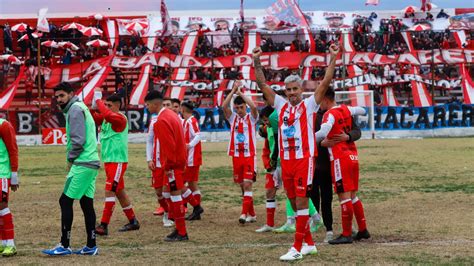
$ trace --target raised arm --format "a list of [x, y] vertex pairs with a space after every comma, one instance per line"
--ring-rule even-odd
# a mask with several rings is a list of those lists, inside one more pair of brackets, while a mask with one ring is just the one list
[[254, 102], [243, 94], [239, 88], [237, 91], [237, 95], [241, 96], [242, 98], [249, 107], [250, 108], [252, 117], [256, 120], [258, 119], [259, 113], [258, 115], [258, 110]]
[[326, 69], [325, 75], [323, 79], [315, 91], [314, 95], [315, 97], [316, 103], [320, 103], [329, 87], [334, 75], [336, 63], [337, 56], [339, 52], [339, 47], [334, 44], [332, 44], [329, 49], [330, 51], [331, 57], [330, 62], [327, 68]]
[[270, 105], [272, 106], [274, 105], [275, 93], [266, 82], [265, 76], [263, 70], [263, 68], [261, 64], [260, 57], [262, 53], [261, 47], [257, 47], [253, 49], [253, 53], [254, 67], [256, 79], [257, 84], [260, 89]]
[[223, 103], [223, 108], [224, 114], [226, 119], [229, 120], [232, 114], [232, 110], [230, 106], [230, 102], [231, 102], [233, 96], [237, 90], [241, 83], [239, 81], [235, 81], [233, 85], [233, 87], [230, 93], [228, 94]]

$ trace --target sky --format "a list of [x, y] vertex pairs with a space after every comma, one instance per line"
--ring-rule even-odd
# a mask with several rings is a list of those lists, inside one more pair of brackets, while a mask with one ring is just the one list
[[[0, 0], [0, 14], [17, 13], [37, 13], [39, 8], [47, 6], [49, 9], [49, 13], [72, 12], [87, 12], [96, 13], [100, 12], [105, 13], [109, 10], [117, 12], [130, 11], [159, 11], [160, 0], [71, 0], [67, 1], [63, 0]], [[409, 5], [420, 6], [420, 0], [380, 0], [379, 6], [365, 6], [365, 0], [299, 0], [301, 9], [307, 11], [311, 10], [334, 11], [373, 10], [400, 10]], [[240, 0], [167, 0], [168, 10], [205, 10], [238, 9], [240, 6]], [[474, 0], [432, 0], [432, 2], [441, 8], [454, 8], [458, 7], [470, 8], [474, 8]], [[263, 9], [269, 6], [277, 0], [244, 0], [244, 5], [246, 9]]]

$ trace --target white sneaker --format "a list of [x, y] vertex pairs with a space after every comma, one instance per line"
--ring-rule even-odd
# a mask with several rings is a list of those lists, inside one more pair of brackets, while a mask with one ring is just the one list
[[174, 226], [174, 222], [168, 219], [168, 214], [166, 211], [163, 215], [163, 226], [166, 227], [170, 227]]
[[327, 242], [333, 240], [334, 234], [333, 236], [333, 231], [327, 231], [326, 234], [326, 236], [324, 240], [324, 243], [329, 243]]
[[311, 246], [305, 243], [304, 243], [301, 250], [301, 254], [304, 255], [312, 255], [317, 254], [318, 251], [317, 250], [316, 246], [314, 245]]
[[253, 223], [257, 221], [256, 216], [252, 216], [248, 215], [246, 218], [246, 222], [249, 223]]
[[245, 214], [241, 214], [241, 216], [239, 218], [239, 223], [241, 224], [245, 224], [247, 219], [247, 215]]
[[280, 258], [281, 261], [292, 261], [299, 260], [303, 259], [303, 255], [299, 252], [293, 247], [291, 247], [288, 252], [284, 256], [283, 254]]
[[266, 224], [264, 225], [260, 228], [255, 231], [256, 232], [258, 233], [269, 232], [273, 231], [274, 227], [269, 226]]

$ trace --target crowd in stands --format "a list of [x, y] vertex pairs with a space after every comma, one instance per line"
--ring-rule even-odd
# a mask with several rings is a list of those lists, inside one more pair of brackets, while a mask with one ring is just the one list
[[[41, 47], [41, 65], [45, 68], [40, 71], [41, 75], [46, 75], [42, 72], [56, 64], [71, 64], [113, 54], [121, 56], [141, 56], [149, 52], [180, 54], [183, 36], [173, 36], [157, 38], [156, 43], [152, 50], [148, 49], [142, 37], [134, 35], [122, 37], [115, 48], [95, 48], [86, 46], [86, 42], [102, 37], [99, 36], [87, 37], [77, 30], [61, 30], [63, 25], [50, 24], [50, 33], [44, 33], [40, 40], [70, 41], [80, 48], [78, 50]], [[377, 16], [374, 12], [369, 18], [359, 18], [354, 21], [352, 29], [352, 44], [357, 51], [364, 52], [374, 52], [387, 55], [401, 54], [408, 52], [408, 48], [400, 32], [407, 30], [401, 19], [395, 18], [380, 20], [379, 31], [373, 31], [374, 18]], [[198, 40], [194, 56], [209, 58], [232, 55], [242, 53], [244, 46], [244, 31], [237, 22], [232, 28], [218, 29], [214, 32], [200, 26], [197, 30]], [[315, 46], [313, 51], [310, 44], [298, 30], [283, 37], [268, 33], [262, 34], [261, 45], [263, 52], [311, 52], [326, 53], [331, 44], [339, 41], [341, 32], [320, 30], [312, 32]], [[25, 33], [12, 33], [9, 25], [3, 25], [4, 45], [4, 53], [10, 53], [14, 54], [23, 60], [31, 73], [28, 90], [35, 85], [37, 72], [34, 68], [37, 61], [37, 42], [32, 28], [28, 28]], [[427, 31], [411, 32], [414, 48], [420, 50], [457, 48], [452, 32], [447, 31]], [[190, 67], [189, 72], [190, 80], [205, 80], [232, 79], [243, 78], [239, 68], [212, 69]], [[395, 65], [387, 66], [360, 66], [365, 73], [373, 73], [390, 79], [396, 75], [406, 73], [406, 67]], [[421, 68], [421, 75], [431, 75], [433, 71], [437, 77], [450, 79], [458, 76], [458, 66], [437, 65], [432, 72], [431, 66], [425, 66]], [[123, 73], [119, 69], [115, 69], [116, 83], [115, 92], [120, 93], [126, 100], [133, 87], [132, 79]], [[293, 73], [301, 73], [302, 69], [289, 69], [275, 70], [267, 69], [264, 74], [269, 82], [281, 82], [289, 75]], [[154, 66], [152, 70], [152, 79], [155, 83], [172, 79], [173, 69]], [[19, 67], [3, 61], [0, 88], [5, 88], [5, 75], [13, 69], [13, 75], [17, 76]], [[324, 68], [314, 67], [311, 76], [316, 81], [324, 76]], [[344, 68], [337, 67], [335, 75], [336, 80], [349, 76]], [[410, 92], [409, 83], [395, 85], [397, 93]], [[435, 19], [432, 14], [428, 14], [426, 19], [420, 20], [419, 24], [426, 24]], [[474, 49], [474, 44], [471, 40], [472, 30], [467, 38], [466, 48]], [[440, 12], [436, 18], [449, 16], [445, 13]], [[18, 49], [13, 52], [13, 45], [16, 41]], [[19, 41], [26, 33], [28, 40]], [[31, 92], [29, 92], [28, 103], [31, 103]], [[219, 37], [221, 45], [215, 44]], [[100, 23], [92, 26], [100, 28]], [[442, 90], [441, 95], [445, 96], [446, 92]], [[377, 91], [381, 88], [373, 88]]]

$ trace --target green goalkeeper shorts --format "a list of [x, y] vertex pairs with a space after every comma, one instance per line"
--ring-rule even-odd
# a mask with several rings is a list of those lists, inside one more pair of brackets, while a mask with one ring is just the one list
[[85, 196], [94, 199], [96, 178], [98, 174], [98, 169], [89, 168], [82, 166], [73, 165], [68, 173], [66, 183], [64, 189], [64, 194], [70, 198], [78, 200]]

